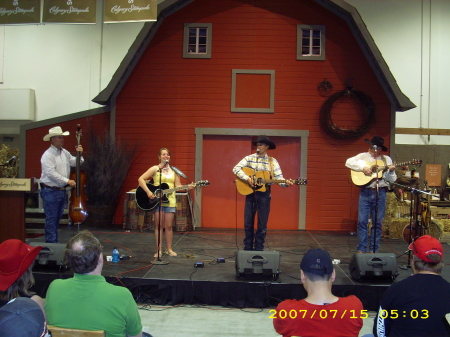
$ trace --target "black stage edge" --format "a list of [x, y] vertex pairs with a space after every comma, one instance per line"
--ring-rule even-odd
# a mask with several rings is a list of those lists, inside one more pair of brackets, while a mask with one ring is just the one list
[[[358, 282], [351, 278], [349, 270], [350, 259], [355, 253], [357, 238], [349, 233], [334, 232], [286, 231], [268, 230], [265, 251], [275, 250], [280, 252], [280, 271], [276, 280], [271, 276], [250, 275], [242, 277], [236, 276], [235, 263], [237, 251], [242, 249], [243, 229], [199, 229], [188, 232], [174, 233], [174, 249], [179, 255], [174, 257], [164, 254], [161, 259], [170, 263], [166, 265], [154, 265], [155, 242], [153, 232], [145, 232], [88, 228], [98, 237], [104, 248], [104, 256], [110, 255], [115, 245], [125, 257], [119, 263], [105, 262], [103, 272], [108, 282], [127, 287], [133, 294], [137, 302], [164, 305], [191, 304], [217, 305], [240, 308], [248, 307], [265, 308], [276, 306], [280, 301], [290, 298], [300, 299], [305, 297], [306, 293], [299, 279], [299, 264], [305, 252], [312, 248], [321, 248], [327, 250], [336, 261], [336, 279], [333, 285], [333, 291], [336, 296], [356, 295], [363, 303], [365, 310], [376, 311], [383, 293], [391, 283], [391, 279], [381, 278], [364, 279]], [[73, 272], [51, 262], [46, 266], [36, 265], [33, 271], [36, 283], [33, 289], [38, 295], [45, 297], [50, 282], [55, 279], [72, 277]], [[399, 281], [411, 275], [411, 269], [407, 268], [407, 255], [400, 256], [407, 250], [407, 244], [402, 240], [385, 239], [381, 241], [380, 253], [394, 253], [399, 267], [399, 274], [395, 281]], [[66, 228], [59, 231], [60, 242], [64, 244], [77, 232], [72, 229]], [[443, 277], [450, 281], [450, 270], [444, 266]], [[444, 261], [449, 260], [449, 248], [444, 244], [445, 256]], [[43, 237], [26, 240], [35, 242], [44, 241]], [[198, 261], [204, 263], [202, 268], [194, 267]], [[224, 258], [226, 263], [218, 263], [218, 258]]]

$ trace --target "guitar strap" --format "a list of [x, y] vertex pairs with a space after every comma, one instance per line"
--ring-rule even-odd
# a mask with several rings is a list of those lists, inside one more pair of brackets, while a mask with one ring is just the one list
[[274, 177], [274, 170], [273, 161], [273, 157], [268, 156], [270, 157], [268, 157], [269, 165], [270, 179], [273, 179]]
[[[270, 179], [273, 179], [274, 177], [274, 172], [273, 161], [273, 157], [268, 156], [269, 168]], [[270, 194], [271, 192], [271, 185], [266, 185], [266, 189]]]
[[384, 155], [382, 154], [381, 153], [381, 158], [384, 164], [384, 168], [385, 166], [387, 168], [388, 167], [386, 159]]
[[[382, 153], [381, 155], [381, 158], [384, 164], [384, 166], [388, 168], [387, 162], [385, 157]], [[392, 192], [393, 190], [393, 186], [391, 189], [390, 186], [391, 186], [389, 183], [387, 190], [389, 191], [387, 192]]]

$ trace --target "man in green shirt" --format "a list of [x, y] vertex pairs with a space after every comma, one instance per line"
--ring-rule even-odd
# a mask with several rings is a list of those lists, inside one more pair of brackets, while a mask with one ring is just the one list
[[103, 260], [102, 247], [98, 239], [90, 232], [86, 230], [80, 232], [68, 242], [65, 253], [65, 258], [74, 271], [74, 277], [69, 279], [57, 279], [51, 283], [47, 292], [45, 308], [48, 324], [60, 327], [90, 330], [105, 330], [107, 337], [132, 337], [151, 336], [142, 331], [141, 319], [139, 315], [137, 306], [130, 291], [126, 288], [109, 284], [101, 274], [103, 266]]

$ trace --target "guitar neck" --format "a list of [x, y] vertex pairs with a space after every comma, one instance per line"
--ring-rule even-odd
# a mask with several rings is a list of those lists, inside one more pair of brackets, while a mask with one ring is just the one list
[[268, 183], [286, 183], [287, 180], [286, 179], [282, 180], [284, 179], [261, 179], [261, 183], [267, 184]]
[[[404, 162], [395, 164], [395, 167], [398, 167], [411, 164], [413, 162], [409, 161], [408, 162]], [[384, 170], [390, 167], [388, 166], [379, 166], [377, 170], [380, 171]]]
[[169, 194], [176, 191], [185, 189], [189, 186], [188, 185], [184, 185], [182, 186], [176, 187], [171, 189], [167, 189], [163, 190], [163, 194]]

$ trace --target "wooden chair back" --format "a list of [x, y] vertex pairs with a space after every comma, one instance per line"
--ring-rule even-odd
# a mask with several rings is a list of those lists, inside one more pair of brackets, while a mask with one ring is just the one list
[[106, 337], [105, 331], [103, 330], [95, 330], [97, 331], [75, 329], [67, 328], [63, 328], [50, 325], [48, 325], [48, 330], [51, 331], [52, 337]]

